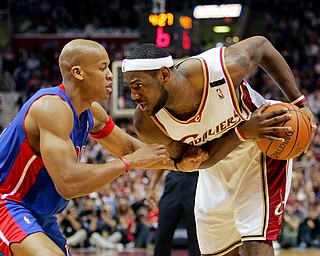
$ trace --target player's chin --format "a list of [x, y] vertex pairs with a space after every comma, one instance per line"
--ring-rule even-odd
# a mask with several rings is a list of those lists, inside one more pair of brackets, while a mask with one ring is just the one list
[[103, 94], [105, 95], [103, 95], [101, 94], [99, 95], [93, 99], [92, 100], [96, 102], [109, 100], [110, 96], [108, 95]]
[[108, 100], [110, 97], [110, 93], [106, 92], [105, 92], [101, 94], [100, 93], [101, 99], [99, 100]]

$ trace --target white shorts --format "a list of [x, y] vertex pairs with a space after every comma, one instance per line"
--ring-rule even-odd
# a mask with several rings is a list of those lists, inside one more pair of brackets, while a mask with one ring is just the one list
[[290, 191], [292, 171], [292, 161], [280, 161], [271, 159], [265, 156], [258, 148], [255, 142], [251, 141], [246, 141], [240, 145], [224, 159], [214, 166], [208, 169], [200, 170], [195, 201], [195, 214], [199, 244], [202, 255], [224, 255], [239, 246], [245, 241], [254, 240], [276, 240], [279, 234], [282, 221], [282, 213]]

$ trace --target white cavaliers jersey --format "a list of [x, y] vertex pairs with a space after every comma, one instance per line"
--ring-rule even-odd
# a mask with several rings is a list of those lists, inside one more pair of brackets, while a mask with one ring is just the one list
[[[276, 240], [280, 231], [283, 209], [288, 197], [291, 180], [291, 161], [281, 161], [267, 158], [259, 149], [255, 141], [247, 140], [239, 145], [223, 159], [213, 166], [207, 169], [199, 170], [199, 175], [195, 200], [195, 217], [199, 244], [202, 255], [225, 255], [246, 241], [261, 240]], [[199, 55], [192, 57], [200, 60], [202, 64], [205, 83], [201, 102], [197, 113], [187, 121], [181, 121], [171, 115], [166, 109], [161, 109], [152, 119], [163, 132], [173, 139], [193, 145], [200, 145], [214, 139], [218, 138], [244, 120], [248, 119], [253, 111], [267, 101], [244, 81], [236, 91], [225, 65], [224, 53], [225, 47], [211, 49]]]
[[246, 91], [251, 102], [257, 107], [265, 103], [265, 99], [251, 88], [247, 83], [243, 82], [240, 88], [240, 94], [241, 100], [239, 105], [234, 86], [225, 65], [224, 54], [225, 47], [211, 49], [199, 55], [192, 57], [200, 60], [202, 64], [204, 77], [204, 87], [203, 94], [200, 106], [195, 116], [186, 121], [181, 121], [174, 117], [164, 108], [159, 111], [156, 115], [152, 117], [154, 121], [160, 128], [166, 134], [173, 139], [187, 143], [191, 145], [200, 145], [215, 138], [217, 138], [250, 116], [250, 111], [243, 99], [244, 95], [243, 88], [247, 88]]

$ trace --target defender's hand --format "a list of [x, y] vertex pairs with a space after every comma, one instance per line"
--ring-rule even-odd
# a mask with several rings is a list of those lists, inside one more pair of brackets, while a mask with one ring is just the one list
[[163, 162], [165, 165], [170, 159], [169, 154], [165, 146], [161, 144], [151, 144], [139, 149], [132, 153], [125, 156], [124, 157], [132, 164], [130, 164], [132, 168], [143, 168], [148, 167], [158, 162]]

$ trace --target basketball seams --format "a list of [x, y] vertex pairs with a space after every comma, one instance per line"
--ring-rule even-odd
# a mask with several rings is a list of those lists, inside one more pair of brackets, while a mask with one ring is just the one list
[[308, 131], [308, 135], [309, 137], [307, 143], [308, 145], [311, 138], [310, 136], [311, 134], [311, 127], [309, 118], [304, 112], [299, 109], [299, 110], [301, 114], [302, 119]]
[[[291, 145], [293, 145], [291, 149], [287, 155], [282, 158], [288, 158], [291, 154], [294, 151], [292, 150], [296, 150], [295, 146], [297, 142], [297, 139], [299, 135], [298, 132], [300, 129], [300, 125], [298, 111], [300, 115], [300, 110], [292, 109], [290, 109], [290, 114], [294, 115], [293, 114], [292, 112], [295, 112], [296, 118], [294, 119], [295, 121], [295, 125], [296, 129], [294, 135], [294, 143]], [[287, 120], [286, 124], [288, 122]]]
[[[272, 158], [280, 160], [284, 160], [293, 158], [298, 156], [303, 153], [305, 149], [309, 143], [311, 131], [311, 126], [310, 121], [307, 115], [297, 107], [289, 103], [285, 102], [280, 102], [269, 106], [264, 112], [265, 113], [282, 108], [286, 108], [293, 117], [289, 120], [279, 124], [279, 126], [292, 126], [293, 131], [283, 132], [283, 138], [285, 138], [285, 142], [271, 141], [265, 140], [257, 141], [259, 148], [267, 155]], [[274, 136], [282, 134], [277, 133]]]

